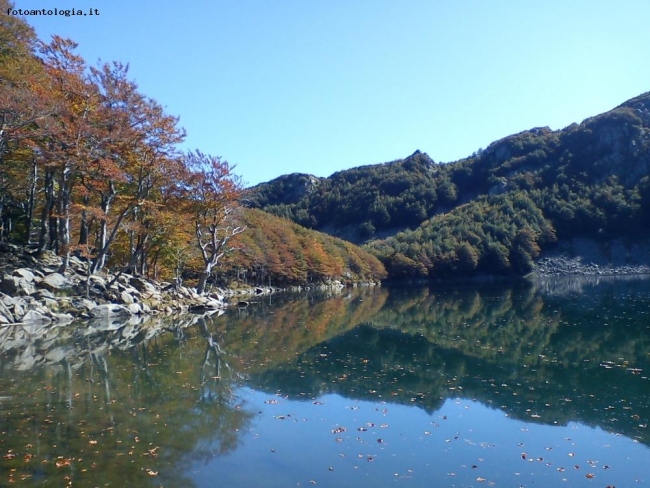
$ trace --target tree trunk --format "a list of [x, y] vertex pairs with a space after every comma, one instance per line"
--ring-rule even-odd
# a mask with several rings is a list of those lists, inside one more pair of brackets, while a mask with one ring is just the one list
[[64, 167], [59, 184], [59, 193], [57, 201], [58, 224], [59, 254], [62, 258], [62, 262], [58, 272], [64, 275], [69, 264], [70, 248], [70, 203], [71, 191], [69, 177], [70, 179], [70, 170]]
[[122, 211], [113, 227], [110, 235], [106, 240], [102, 248], [99, 249], [96, 257], [90, 269], [90, 273], [94, 273], [100, 270], [104, 266], [106, 257], [109, 249], [115, 238], [121, 226], [123, 220], [134, 208], [130, 206]]
[[59, 250], [59, 255], [63, 259], [58, 271], [61, 275], [65, 273], [69, 264], [70, 250], [70, 223], [69, 214], [65, 212], [64, 216], [59, 218], [58, 236], [60, 245]]
[[208, 264], [200, 274], [198, 283], [197, 288], [197, 293], [200, 295], [204, 293], [207, 283], [207, 281], [211, 274], [212, 269], [212, 265]]
[[38, 169], [35, 157], [33, 163], [28, 202], [27, 209], [27, 219], [25, 233], [25, 241], [27, 245], [31, 245], [31, 236], [33, 221], [33, 216], [35, 204], [36, 187], [38, 176]]
[[5, 242], [5, 237], [4, 218], [4, 200], [1, 196], [0, 199], [0, 242]]
[[46, 169], [44, 177], [45, 201], [41, 213], [40, 231], [39, 232], [38, 248], [37, 252], [40, 253], [45, 250], [45, 249], [48, 244], [48, 233], [51, 229], [51, 213], [54, 202], [53, 173], [51, 169]]
[[[112, 181], [110, 184], [110, 190], [109, 194], [102, 197], [101, 207], [104, 217], [100, 222], [99, 237], [95, 247], [98, 249], [98, 254], [92, 266], [92, 273], [96, 272], [103, 268], [105, 264], [105, 260], [110, 243], [107, 241], [108, 237], [108, 223], [107, 221], [108, 215], [112, 201], [116, 194]], [[121, 223], [122, 219], [125, 214], [123, 214], [119, 217], [118, 222]]]
[[89, 203], [89, 196], [83, 196], [83, 202], [84, 208], [81, 214], [81, 219], [79, 233], [79, 237], [78, 244], [81, 246], [88, 246], [89, 231], [90, 223], [89, 225], [88, 214], [86, 208]]

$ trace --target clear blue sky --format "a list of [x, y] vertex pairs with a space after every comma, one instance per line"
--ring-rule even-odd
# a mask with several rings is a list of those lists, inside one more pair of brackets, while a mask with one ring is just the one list
[[99, 17], [28, 17], [42, 40], [55, 33], [79, 42], [79, 51], [89, 62], [117, 60], [130, 63], [132, 76], [144, 93], [160, 102], [170, 114], [179, 116], [188, 133], [186, 145], [223, 158], [236, 165], [236, 171], [250, 186], [294, 171], [324, 176], [345, 168], [403, 158], [420, 148], [439, 163], [458, 160], [502, 137], [539, 125], [558, 129], [610, 109], [650, 89], [650, 1], [646, 0], [410, 0], [195, 0], [191, 1], [59, 0], [13, 0], [17, 8], [98, 8]]

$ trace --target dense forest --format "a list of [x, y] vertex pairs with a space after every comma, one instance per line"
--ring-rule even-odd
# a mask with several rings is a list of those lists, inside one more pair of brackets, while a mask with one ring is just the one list
[[[88, 260], [90, 274], [107, 269], [121, 270], [155, 279], [185, 278], [194, 281], [200, 293], [211, 279], [245, 275], [249, 285], [258, 279], [277, 284], [297, 284], [338, 279], [349, 282], [376, 281], [385, 275], [384, 267], [376, 258], [354, 246], [295, 226], [290, 222], [240, 207], [244, 186], [228, 162], [201, 152], [180, 150], [186, 134], [177, 117], [166, 113], [161, 104], [140, 92], [136, 83], [129, 78], [129, 67], [117, 61], [90, 66], [76, 52], [76, 42], [55, 36], [48, 43], [38, 39], [32, 28], [19, 17], [0, 15], [0, 250], [8, 251], [8, 243], [22, 245], [35, 255], [51, 249], [64, 259], [58, 272], [65, 273], [72, 254]], [[0, 0], [0, 10], [6, 12], [11, 4]]]
[[[529, 272], [539, 254], [559, 241], [580, 237], [606, 241], [616, 238], [648, 239], [650, 219], [650, 92], [633, 99], [610, 111], [557, 131], [546, 128], [535, 128], [504, 138], [462, 160], [446, 164], [437, 164], [428, 156], [418, 151], [403, 160], [351, 169], [320, 179], [306, 175], [291, 175], [254, 187], [246, 198], [247, 203], [310, 227], [362, 243], [384, 263], [391, 278], [411, 277], [436, 278], [482, 274], [520, 275]], [[278, 189], [292, 187], [291, 197], [277, 198]]]

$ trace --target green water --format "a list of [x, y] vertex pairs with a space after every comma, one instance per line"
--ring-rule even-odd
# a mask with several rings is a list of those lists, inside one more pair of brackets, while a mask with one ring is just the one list
[[537, 284], [479, 284], [449, 287], [364, 288], [326, 294], [277, 295], [258, 299], [245, 310], [232, 310], [218, 318], [185, 317], [120, 324], [89, 323], [46, 330], [17, 326], [0, 329], [0, 486], [263, 487], [321, 486], [502, 487], [629, 487], [650, 484], [650, 319], [650, 280], [591, 281], [558, 280]]

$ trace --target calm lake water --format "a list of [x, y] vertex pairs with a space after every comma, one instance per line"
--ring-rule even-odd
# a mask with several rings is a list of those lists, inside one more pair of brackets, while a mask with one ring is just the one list
[[0, 328], [0, 486], [261, 487], [323, 486], [328, 487], [627, 487], [650, 486], [650, 280], [585, 281], [565, 279], [534, 284], [477, 284], [449, 287], [375, 288], [261, 298], [244, 310], [232, 310], [220, 317], [185, 316], [162, 322], [92, 323], [50, 329], [14, 327]]

